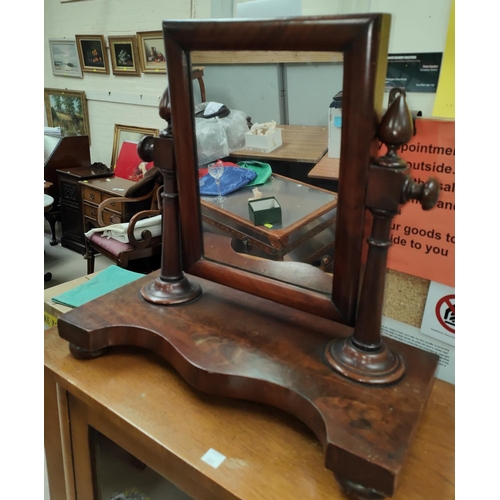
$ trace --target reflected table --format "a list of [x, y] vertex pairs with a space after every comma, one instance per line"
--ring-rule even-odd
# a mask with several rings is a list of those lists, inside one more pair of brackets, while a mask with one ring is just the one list
[[248, 200], [254, 198], [253, 187], [245, 187], [227, 196], [222, 204], [215, 203], [215, 197], [201, 196], [202, 214], [205, 231], [228, 235], [232, 238], [232, 248], [238, 252], [280, 261], [285, 260], [310, 263], [328, 271], [333, 263], [337, 194], [274, 173], [269, 181], [257, 187], [263, 198], [274, 196], [282, 208], [282, 221], [268, 226], [254, 225], [249, 216]]

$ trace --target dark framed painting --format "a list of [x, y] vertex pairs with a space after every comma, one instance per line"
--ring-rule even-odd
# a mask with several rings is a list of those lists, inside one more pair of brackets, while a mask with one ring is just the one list
[[79, 91], [49, 88], [44, 88], [44, 100], [48, 126], [51, 127], [60, 127], [63, 136], [80, 135], [85, 135], [89, 137], [90, 144], [90, 138], [89, 121], [86, 96], [84, 91]]
[[83, 72], [109, 74], [109, 64], [104, 35], [77, 35], [75, 36], [81, 67]]
[[49, 39], [49, 48], [53, 75], [68, 77], [83, 78], [78, 52], [75, 40], [61, 39]]
[[114, 75], [131, 75], [140, 76], [140, 70], [137, 46], [136, 35], [130, 36], [108, 36], [108, 40], [111, 60], [112, 71]]
[[139, 32], [137, 34], [139, 56], [142, 73], [151, 73], [166, 74], [166, 61], [164, 45], [163, 34], [161, 30], [157, 31]]

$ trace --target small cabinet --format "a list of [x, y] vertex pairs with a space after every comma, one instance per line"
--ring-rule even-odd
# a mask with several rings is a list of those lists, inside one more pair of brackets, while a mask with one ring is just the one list
[[80, 181], [86, 181], [91, 179], [112, 177], [114, 173], [104, 170], [94, 169], [91, 167], [77, 167], [75, 168], [61, 169], [57, 170], [58, 184], [60, 198], [61, 222], [62, 235], [61, 240], [62, 246], [78, 252], [83, 255], [85, 252], [85, 241], [82, 210], [83, 207]]

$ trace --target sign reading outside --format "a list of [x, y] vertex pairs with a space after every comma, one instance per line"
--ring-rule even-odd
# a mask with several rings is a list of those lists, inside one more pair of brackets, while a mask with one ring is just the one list
[[404, 88], [408, 92], [432, 93], [436, 92], [439, 79], [440, 70], [443, 53], [415, 53], [413, 54], [389, 54], [386, 81], [386, 92], [394, 87]]
[[416, 134], [410, 142], [400, 148], [399, 155], [407, 161], [412, 177], [419, 182], [426, 182], [429, 177], [436, 177], [440, 184], [441, 189], [437, 205], [429, 211], [423, 211], [420, 203], [413, 201], [403, 205], [400, 215], [394, 217], [391, 232], [392, 244], [388, 252], [388, 268], [454, 287], [455, 282], [455, 143], [454, 121], [416, 118]]

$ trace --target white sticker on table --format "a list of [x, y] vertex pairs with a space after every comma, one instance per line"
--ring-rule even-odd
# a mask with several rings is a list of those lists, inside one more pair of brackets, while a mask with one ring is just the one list
[[223, 462], [226, 458], [224, 455], [217, 451], [211, 448], [201, 457], [201, 460], [208, 464], [214, 468], [218, 468]]

